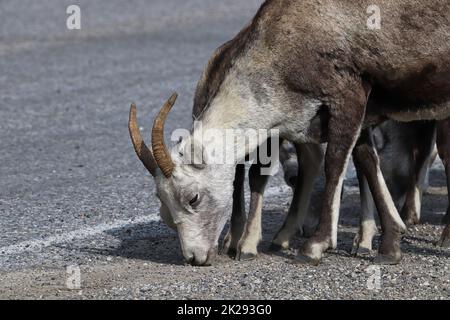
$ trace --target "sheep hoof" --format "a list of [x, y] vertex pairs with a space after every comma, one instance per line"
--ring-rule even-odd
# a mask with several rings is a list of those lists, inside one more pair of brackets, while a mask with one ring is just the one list
[[238, 256], [238, 260], [241, 261], [248, 261], [253, 260], [257, 258], [257, 254], [251, 253], [241, 252]]
[[274, 252], [278, 252], [283, 250], [283, 247], [280, 245], [272, 242], [269, 247], [269, 251]]
[[352, 255], [357, 256], [367, 256], [371, 255], [372, 251], [370, 248], [368, 248], [359, 246], [357, 247], [353, 247], [352, 250]]
[[297, 264], [311, 265], [315, 266], [319, 265], [320, 261], [320, 259], [314, 258], [312, 258], [306, 255], [300, 253], [295, 257], [294, 262]]

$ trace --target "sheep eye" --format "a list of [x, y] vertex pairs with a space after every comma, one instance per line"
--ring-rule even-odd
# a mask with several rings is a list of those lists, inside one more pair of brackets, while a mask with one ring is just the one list
[[197, 193], [194, 198], [193, 198], [189, 201], [189, 205], [191, 205], [191, 206], [195, 204], [198, 200], [199, 199], [199, 195]]

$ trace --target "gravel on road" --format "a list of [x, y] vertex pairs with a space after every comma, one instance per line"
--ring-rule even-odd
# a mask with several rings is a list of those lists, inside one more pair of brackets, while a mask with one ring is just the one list
[[[66, 30], [66, 9], [71, 0], [2, 0], [0, 4], [0, 192], [0, 299], [24, 298], [43, 299], [173, 299], [177, 298], [208, 299], [450, 299], [450, 251], [434, 246], [442, 229], [440, 222], [447, 205], [445, 183], [442, 166], [437, 164], [431, 172], [431, 190], [424, 196], [423, 223], [410, 229], [402, 241], [404, 256], [402, 263], [395, 266], [372, 266], [371, 257], [354, 257], [349, 254], [360, 211], [354, 171], [349, 173], [341, 209], [338, 249], [327, 253], [322, 263], [316, 267], [292, 264], [292, 258], [304, 239], [296, 236], [289, 251], [275, 254], [268, 252], [269, 242], [282, 224], [292, 193], [284, 184], [280, 173], [272, 179], [264, 205], [263, 220], [264, 238], [260, 246], [261, 255], [254, 261], [240, 262], [221, 255], [212, 267], [192, 267], [184, 263], [176, 234], [158, 220], [159, 203], [154, 194], [154, 183], [135, 155], [128, 135], [127, 120], [130, 102], [136, 102], [142, 131], [149, 137], [151, 120], [161, 105], [174, 89], [181, 94], [167, 122], [167, 132], [189, 126], [194, 88], [204, 65], [215, 48], [232, 37], [255, 13], [262, 0], [230, 0], [222, 1], [188, 0], [117, 0], [77, 1], [82, 13], [82, 30]], [[73, 271], [80, 271], [81, 287], [72, 287]]]

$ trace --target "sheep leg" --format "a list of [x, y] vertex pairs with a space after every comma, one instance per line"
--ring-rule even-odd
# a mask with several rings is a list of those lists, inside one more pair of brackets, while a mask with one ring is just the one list
[[297, 230], [301, 230], [306, 216], [307, 214], [315, 180], [320, 170], [324, 155], [320, 145], [308, 144], [301, 144], [296, 145], [297, 155], [299, 162], [297, 176], [295, 183], [293, 199], [289, 209], [288, 214], [282, 227], [277, 234], [271, 244], [271, 250], [276, 251], [282, 249], [288, 249], [290, 240], [295, 234]]
[[234, 183], [232, 215], [231, 216], [230, 227], [226, 236], [225, 237], [222, 249], [222, 252], [232, 257], [236, 256], [238, 245], [239, 239], [241, 238], [244, 228], [247, 219], [245, 209], [244, 187], [245, 177], [245, 164], [240, 164], [236, 166], [236, 170]]
[[378, 255], [374, 262], [382, 264], [397, 264], [401, 259], [401, 255], [400, 242], [402, 234], [405, 232], [406, 228], [395, 206], [381, 171], [377, 151], [374, 145], [371, 130], [370, 128], [363, 131], [359, 140], [353, 151], [353, 157], [355, 164], [363, 173], [367, 179], [380, 219], [382, 231], [379, 248]]

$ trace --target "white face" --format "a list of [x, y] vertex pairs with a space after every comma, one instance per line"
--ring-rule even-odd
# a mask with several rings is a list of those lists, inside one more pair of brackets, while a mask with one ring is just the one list
[[172, 156], [175, 167], [171, 178], [166, 178], [162, 175], [156, 176], [157, 195], [162, 204], [160, 214], [164, 221], [169, 225], [177, 229], [179, 236], [184, 257], [189, 262], [195, 265], [208, 265], [215, 255], [217, 250], [219, 237], [225, 225], [231, 214], [233, 189], [234, 165], [208, 165], [196, 166], [189, 164], [183, 164], [183, 157], [179, 152], [177, 156]]

